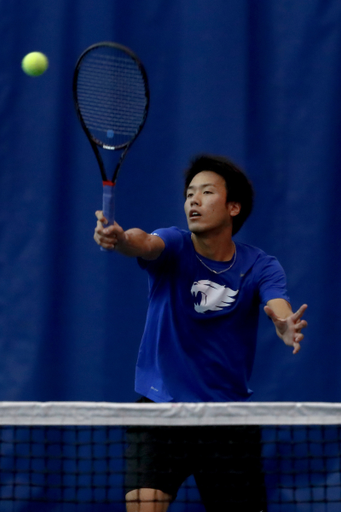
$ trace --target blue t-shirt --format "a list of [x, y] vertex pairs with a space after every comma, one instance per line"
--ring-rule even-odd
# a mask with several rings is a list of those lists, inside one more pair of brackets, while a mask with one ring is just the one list
[[267, 255], [260, 249], [244, 244], [236, 243], [237, 257], [231, 269], [220, 274], [213, 273], [204, 264], [218, 272], [227, 268], [231, 263], [212, 261], [197, 254], [192, 243], [190, 232], [173, 227], [158, 230], [153, 233], [165, 241], [165, 248], [158, 260], [150, 261], [139, 259], [139, 265], [147, 270], [149, 277], [149, 305], [145, 328], [137, 360], [135, 390], [140, 394], [156, 402], [218, 402], [247, 400], [252, 393], [248, 386], [254, 360], [260, 304], [276, 298], [281, 298], [289, 301], [286, 290], [286, 278], [283, 270], [276, 258]]

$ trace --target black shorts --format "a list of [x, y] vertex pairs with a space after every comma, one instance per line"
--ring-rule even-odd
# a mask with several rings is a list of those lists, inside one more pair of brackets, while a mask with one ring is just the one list
[[175, 499], [179, 488], [189, 475], [193, 475], [203, 502], [207, 511], [217, 512], [220, 507], [235, 506], [230, 510], [242, 510], [246, 512], [255, 512], [266, 511], [266, 495], [261, 460], [260, 428], [252, 426], [165, 427], [129, 427], [127, 431], [126, 472], [126, 492], [136, 489], [145, 488], [158, 489], [170, 495]]

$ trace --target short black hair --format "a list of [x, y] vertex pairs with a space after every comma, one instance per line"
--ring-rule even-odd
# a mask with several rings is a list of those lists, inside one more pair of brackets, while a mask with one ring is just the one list
[[211, 171], [223, 177], [225, 181], [227, 192], [227, 202], [235, 202], [240, 203], [241, 207], [240, 213], [233, 218], [233, 229], [232, 234], [235, 235], [240, 229], [252, 211], [254, 198], [254, 192], [252, 184], [246, 175], [242, 170], [226, 157], [216, 155], [202, 154], [197, 156], [191, 161], [190, 166], [185, 172], [185, 197], [186, 197], [188, 187], [195, 176], [202, 171]]

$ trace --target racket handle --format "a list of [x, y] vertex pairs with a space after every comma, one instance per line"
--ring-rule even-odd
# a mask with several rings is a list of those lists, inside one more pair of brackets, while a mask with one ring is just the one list
[[[114, 224], [114, 218], [115, 196], [114, 192], [115, 186], [112, 182], [103, 182], [103, 214], [109, 223], [105, 226], [109, 226]], [[109, 251], [101, 247], [99, 248], [103, 251]]]
[[106, 218], [108, 222], [107, 226], [115, 224], [114, 223], [114, 202], [115, 196], [114, 198], [114, 193], [115, 185], [110, 182], [103, 182], [103, 214], [105, 218]]

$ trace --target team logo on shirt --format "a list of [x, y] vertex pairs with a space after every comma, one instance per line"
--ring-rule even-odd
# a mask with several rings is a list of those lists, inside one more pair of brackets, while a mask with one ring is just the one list
[[226, 307], [230, 307], [236, 299], [234, 298], [238, 293], [239, 290], [235, 291], [227, 287], [208, 280], [201, 280], [193, 283], [191, 290], [192, 295], [196, 298], [200, 299], [200, 303], [195, 303], [194, 308], [199, 313], [204, 313], [207, 311], [219, 311]]

